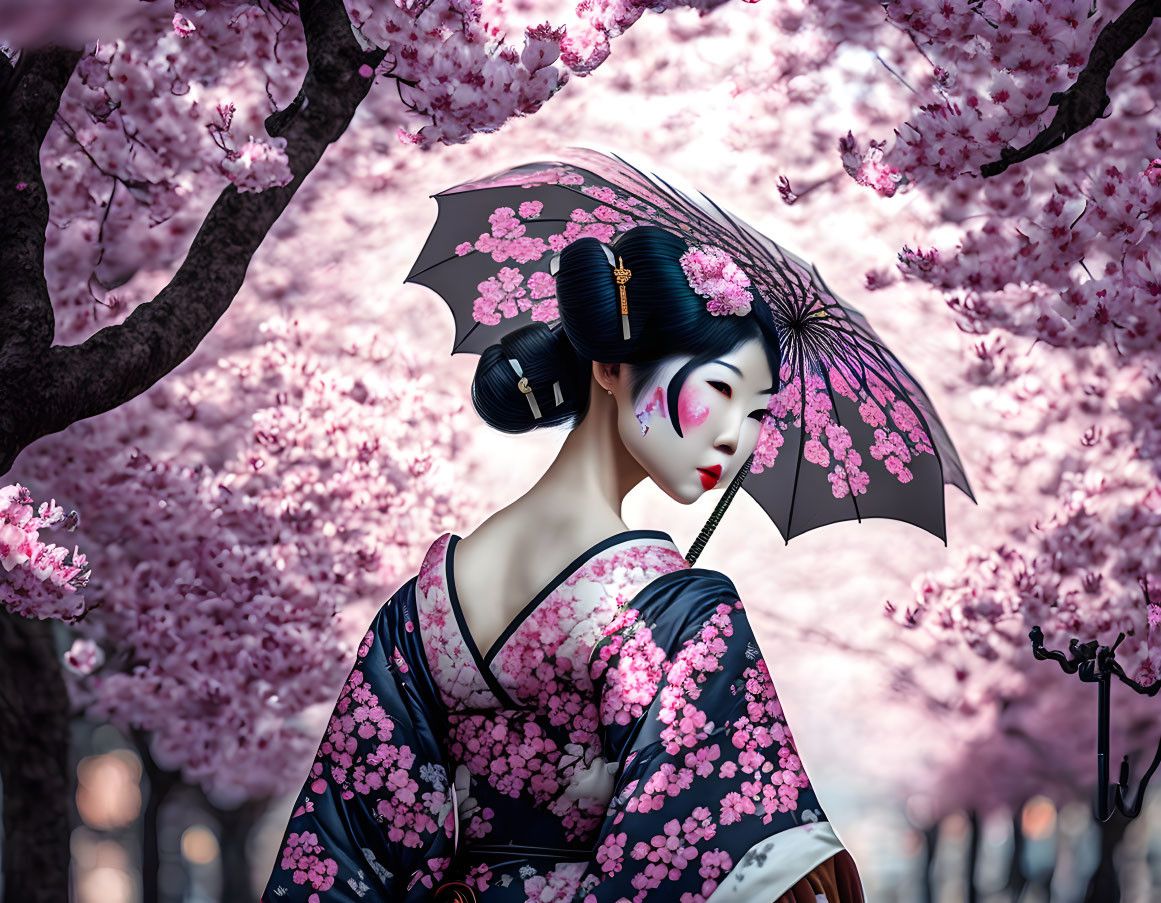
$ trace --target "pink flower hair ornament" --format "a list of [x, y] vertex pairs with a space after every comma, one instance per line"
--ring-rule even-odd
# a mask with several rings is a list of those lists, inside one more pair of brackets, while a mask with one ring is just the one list
[[708, 311], [714, 315], [746, 315], [750, 313], [753, 296], [749, 290], [750, 280], [729, 255], [719, 248], [707, 245], [692, 246], [680, 259], [680, 264], [693, 290], [702, 297], [709, 299], [706, 305]]

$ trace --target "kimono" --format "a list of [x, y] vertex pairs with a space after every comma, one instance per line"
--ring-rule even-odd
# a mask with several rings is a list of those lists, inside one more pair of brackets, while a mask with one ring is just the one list
[[804, 772], [770, 676], [733, 583], [719, 571], [690, 567], [668, 533], [630, 529], [605, 539], [578, 556], [530, 601], [486, 652], [475, 645], [458, 600], [452, 569], [459, 536], [446, 532], [431, 545], [418, 572], [379, 611], [365, 634], [290, 819], [261, 903], [421, 903], [527, 903], [639, 903], [767, 903], [802, 892], [825, 868], [844, 865], [848, 890], [828, 903], [862, 903], [862, 887]]

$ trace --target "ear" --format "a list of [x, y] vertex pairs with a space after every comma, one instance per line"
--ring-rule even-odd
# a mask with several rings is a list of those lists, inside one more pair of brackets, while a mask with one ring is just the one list
[[602, 388], [608, 390], [614, 390], [620, 378], [620, 364], [616, 362], [611, 363], [592, 361], [593, 373], [593, 377]]

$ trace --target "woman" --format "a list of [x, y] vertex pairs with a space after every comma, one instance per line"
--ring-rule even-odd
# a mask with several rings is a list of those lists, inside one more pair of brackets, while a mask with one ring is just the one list
[[863, 895], [853, 861], [831, 829], [798, 757], [767, 668], [733, 584], [721, 572], [689, 566], [668, 533], [629, 529], [619, 517], [624, 496], [645, 477], [684, 505], [732, 479], [754, 450], [780, 368], [778, 335], [764, 304], [743, 304], [745, 280], [723, 278], [706, 253], [659, 227], [639, 226], [616, 236], [609, 247], [588, 236], [560, 251], [555, 289], [562, 323], [554, 329], [537, 322], [509, 334], [482, 354], [472, 389], [473, 405], [486, 422], [508, 433], [561, 424], [572, 427], [557, 458], [532, 489], [465, 538], [446, 533], [431, 544], [419, 572], [383, 606], [367, 632], [293, 813], [264, 902], [333, 900], [615, 903], [619, 901], [862, 903]]

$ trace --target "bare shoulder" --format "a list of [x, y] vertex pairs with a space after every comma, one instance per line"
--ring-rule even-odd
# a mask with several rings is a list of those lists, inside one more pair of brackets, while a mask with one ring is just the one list
[[515, 594], [517, 598], [533, 593], [553, 577], [585, 548], [594, 545], [602, 539], [627, 529], [623, 523], [581, 527], [564, 519], [534, 518], [510, 509], [502, 509], [489, 517], [467, 536], [461, 539], [456, 550], [457, 568], [466, 584], [479, 585], [502, 579], [506, 587], [505, 595]]
[[458, 578], [462, 585], [472, 587], [473, 598], [487, 598], [489, 594], [488, 588], [499, 576], [511, 581], [513, 574], [513, 550], [518, 547], [520, 536], [512, 519], [501, 518], [498, 511], [458, 542], [455, 553]]

